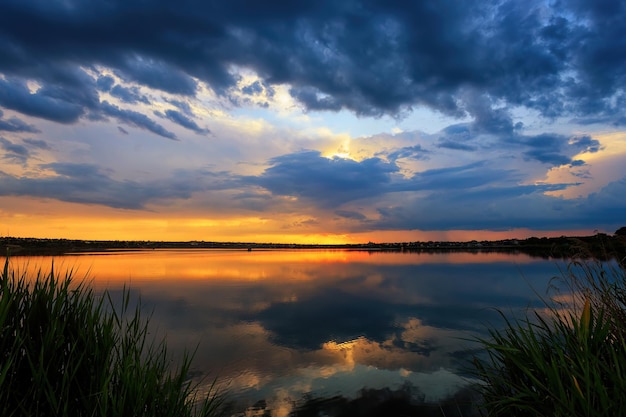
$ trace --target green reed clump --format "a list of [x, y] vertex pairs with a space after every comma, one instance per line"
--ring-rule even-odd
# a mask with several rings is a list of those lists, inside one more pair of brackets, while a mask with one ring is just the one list
[[217, 416], [222, 399], [211, 386], [208, 395], [196, 399], [198, 385], [192, 384], [189, 376], [191, 355], [185, 354], [179, 367], [172, 370], [171, 359], [164, 342], [157, 343], [148, 337], [148, 321], [142, 318], [139, 307], [129, 312], [129, 292], [125, 291], [121, 309], [115, 309], [109, 293], [99, 296], [84, 282], [74, 283], [71, 271], [62, 276], [52, 270], [49, 274], [39, 272], [32, 278], [11, 269], [7, 258], [0, 278], [0, 416], [18, 416]]
[[545, 302], [547, 313], [534, 312], [519, 321], [505, 318], [504, 329], [489, 329], [490, 338], [479, 339], [486, 351], [486, 357], [474, 360], [474, 373], [483, 383], [479, 388], [482, 395], [482, 413], [489, 416], [609, 416], [626, 415], [626, 303], [626, 270], [622, 261], [609, 265], [594, 261], [572, 263], [563, 275], [568, 301], [556, 298]]

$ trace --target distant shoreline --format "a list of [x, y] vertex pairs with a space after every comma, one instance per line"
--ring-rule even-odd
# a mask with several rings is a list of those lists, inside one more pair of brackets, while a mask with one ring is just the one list
[[128, 241], [49, 239], [13, 237], [0, 237], [0, 246], [8, 256], [33, 256], [78, 254], [88, 252], [103, 252], [121, 250], [177, 249], [234, 249], [251, 251], [265, 249], [288, 249], [292, 250], [305, 249], [382, 251], [417, 252], [488, 252], [521, 253], [541, 257], [594, 257], [602, 259], [614, 257], [622, 261], [626, 256], [626, 236], [600, 234], [591, 236], [547, 238], [532, 237], [525, 239], [509, 239], [489, 241], [467, 241], [463, 242], [441, 241], [428, 241], [350, 244], [300, 244], [192, 241]]

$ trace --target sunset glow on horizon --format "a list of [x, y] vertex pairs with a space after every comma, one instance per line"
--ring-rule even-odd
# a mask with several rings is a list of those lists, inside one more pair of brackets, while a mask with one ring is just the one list
[[588, 235], [598, 232], [612, 233], [626, 223], [626, 60], [621, 43], [626, 37], [625, 2], [476, 0], [448, 3], [424, 1], [393, 3], [375, 0], [303, 2], [142, 2], [113, 0], [101, 3], [78, 0], [51, 2], [7, 0], [0, 5], [0, 236], [97, 240], [122, 240], [311, 243], [328, 244], [451, 240], [458, 241]]

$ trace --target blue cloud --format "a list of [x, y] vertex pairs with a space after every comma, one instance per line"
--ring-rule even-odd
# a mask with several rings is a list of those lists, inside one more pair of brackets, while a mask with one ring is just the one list
[[29, 151], [25, 146], [16, 144], [0, 136], [0, 149], [4, 150], [5, 152], [1, 159], [13, 160], [23, 164], [27, 160], [30, 155]]
[[85, 112], [85, 108], [78, 103], [73, 103], [65, 100], [52, 94], [48, 94], [44, 91], [31, 93], [23, 83], [17, 80], [4, 80], [0, 78], [0, 105], [27, 115], [37, 117], [62, 123], [73, 123]]
[[120, 85], [116, 85], [110, 90], [110, 94], [126, 103], [135, 104], [137, 103], [150, 104], [150, 102], [146, 96], [140, 93], [139, 89], [136, 87], [124, 87]]
[[600, 142], [587, 135], [573, 137], [557, 134], [546, 134], [548, 133], [530, 136], [522, 135], [514, 135], [508, 138], [506, 143], [518, 147], [526, 158], [538, 161], [550, 165], [557, 166], [569, 164], [573, 163], [572, 157], [577, 154], [583, 152], [589, 152], [593, 153], [600, 150]]
[[417, 160], [423, 160], [428, 159], [430, 151], [426, 150], [420, 145], [415, 145], [413, 146], [403, 147], [388, 153], [387, 158], [394, 163], [397, 159], [406, 158]]
[[316, 151], [305, 151], [294, 154], [289, 154], [274, 158], [269, 162], [273, 165], [258, 177], [249, 179], [250, 183], [262, 186], [277, 196], [291, 196], [301, 198], [323, 207], [332, 208], [338, 207], [346, 202], [366, 198], [373, 198], [392, 191], [394, 187], [392, 175], [398, 171], [398, 167], [394, 164], [385, 162], [378, 158], [367, 159], [359, 162], [349, 159], [335, 158], [330, 159], [323, 157]]
[[145, 183], [140, 183], [133, 181], [120, 181], [110, 178], [111, 173], [97, 165], [87, 164], [65, 163], [58, 162], [43, 165], [40, 167], [51, 171], [56, 175], [36, 178], [18, 177], [0, 171], [0, 196], [12, 195], [23, 196], [31, 196], [55, 199], [63, 201], [90, 204], [95, 204], [124, 209], [143, 209], [147, 203], [165, 199], [185, 199], [190, 198], [193, 192], [203, 189], [204, 185], [191, 183], [174, 179], [167, 182], [159, 181], [149, 181]]
[[[472, 116], [474, 131], [507, 136], [520, 127], [511, 119], [511, 107], [528, 107], [549, 118], [560, 116], [601, 119], [620, 124], [626, 95], [622, 88], [626, 81], [626, 58], [615, 52], [623, 49], [625, 9], [619, 0], [609, 7], [589, 1], [562, 2], [558, 3], [473, 0], [434, 5], [428, 2], [393, 2], [377, 0], [350, 2], [283, 2], [266, 5], [181, 2], [174, 4], [160, 1], [147, 4], [114, 0], [103, 3], [74, 3], [71, 12], [61, 3], [42, 5], [38, 0], [4, 1], [0, 7], [0, 72], [8, 76], [39, 80], [44, 86], [72, 84], [69, 66], [88, 68], [98, 65], [110, 66], [120, 78], [174, 94], [195, 96], [199, 79], [222, 96], [237, 85], [238, 77], [230, 70], [235, 66], [254, 70], [263, 80], [243, 87], [244, 94], [256, 94], [271, 85], [288, 84], [292, 95], [309, 110], [349, 110], [364, 116], [397, 115], [423, 105], [449, 116]], [[23, 96], [3, 85], [2, 105], [33, 116], [69, 123], [81, 116], [88, 105], [81, 101], [52, 102], [52, 94]], [[113, 87], [104, 78], [99, 85], [104, 92]]]
[[167, 109], [165, 113], [155, 112], [156, 115], [166, 118], [175, 123], [180, 125], [201, 135], [206, 135], [210, 133], [210, 130], [199, 126], [193, 120], [182, 113], [176, 110]]
[[415, 229], [426, 230], [504, 230], [516, 228], [524, 228], [549, 230], [588, 227], [589, 221], [584, 210], [580, 207], [581, 202], [576, 200], [564, 200], [544, 195], [543, 192], [563, 189], [571, 184], [529, 186], [501, 186], [495, 185], [487, 187], [466, 189], [458, 188], [449, 192], [437, 192], [418, 199], [412, 198], [401, 205], [379, 208], [380, 219], [368, 227], [397, 230]]
[[258, 80], [242, 88], [241, 92], [247, 95], [257, 95], [263, 92], [263, 88], [260, 82]]
[[143, 114], [135, 111], [122, 109], [104, 100], [101, 105], [101, 111], [107, 116], [113, 117], [122, 122], [151, 132], [168, 139], [177, 140], [176, 135], [157, 123]]
[[25, 138], [27, 139], [23, 139], [23, 142], [28, 145], [35, 148], [45, 150], [51, 150], [52, 148], [45, 140], [41, 140], [29, 138]]
[[198, 84], [188, 75], [183, 71], [172, 66], [165, 61], [159, 61], [141, 58], [143, 59], [132, 59], [124, 61], [119, 67], [120, 71], [118, 75], [125, 79], [168, 92], [173, 94], [194, 95]]
[[344, 218], [356, 220], [363, 221], [367, 220], [367, 217], [361, 213], [355, 211], [345, 210], [336, 210], [334, 213], [339, 216]]
[[107, 76], [101, 76], [97, 79], [96, 84], [99, 89], [103, 91], [107, 92], [111, 90], [115, 83], [115, 81], [113, 77], [109, 75], [105, 75]]
[[472, 152], [478, 150], [477, 146], [472, 145], [468, 144], [462, 142], [449, 139], [444, 139], [437, 142], [437, 147], [441, 148], [445, 148], [455, 150], [467, 151]]
[[39, 133], [40, 131], [35, 127], [24, 122], [18, 118], [12, 117], [8, 119], [2, 119], [4, 113], [0, 109], [0, 131], [17, 132]]

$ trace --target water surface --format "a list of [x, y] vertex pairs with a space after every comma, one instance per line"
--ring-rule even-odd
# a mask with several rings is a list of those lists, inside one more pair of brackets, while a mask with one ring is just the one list
[[[130, 288], [134, 296], [140, 297], [143, 308], [151, 312], [155, 335], [165, 335], [169, 347], [175, 354], [197, 347], [194, 363], [194, 375], [218, 379], [227, 386], [240, 411], [256, 405], [274, 416], [286, 416], [306, 396], [355, 398], [362, 389], [405, 389], [427, 401], [440, 401], [471, 382], [464, 370], [478, 347], [466, 339], [485, 334], [487, 325], [498, 325], [499, 317], [494, 308], [512, 314], [538, 305], [537, 293], [543, 295], [551, 278], [559, 274], [558, 262], [521, 255], [486, 253], [451, 253], [437, 254], [386, 252], [299, 250], [290, 251], [180, 250], [151, 250], [74, 255], [55, 258], [55, 269], [73, 268], [78, 278], [87, 275], [97, 289], [106, 289], [118, 296], [124, 287]], [[28, 268], [50, 267], [51, 257], [29, 257]], [[17, 256], [12, 262], [25, 264]]]

